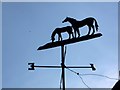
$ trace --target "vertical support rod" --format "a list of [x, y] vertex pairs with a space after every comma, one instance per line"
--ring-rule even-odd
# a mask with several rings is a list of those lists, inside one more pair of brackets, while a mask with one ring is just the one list
[[65, 67], [63, 66], [65, 66], [64, 62], [65, 64], [65, 60], [64, 55], [65, 57], [64, 52], [64, 45], [62, 45], [61, 48], [61, 52], [62, 64], [61, 62], [62, 70], [62, 82], [63, 90], [65, 90]]

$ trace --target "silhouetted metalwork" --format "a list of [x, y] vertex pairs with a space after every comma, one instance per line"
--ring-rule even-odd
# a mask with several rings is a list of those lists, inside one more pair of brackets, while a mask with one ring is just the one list
[[120, 88], [120, 81], [119, 79], [112, 89], [113, 90], [119, 90]]
[[[71, 23], [72, 26], [74, 30], [75, 36], [76, 38], [76, 32], [78, 35], [78, 37], [80, 37], [80, 33], [79, 28], [84, 26], [87, 25], [89, 29], [87, 36], [88, 35], [89, 35], [92, 27], [93, 30], [92, 35], [95, 33], [95, 29], [96, 27], [96, 31], [98, 31], [98, 24], [96, 20], [97, 19], [95, 19], [92, 17], [87, 18], [80, 21], [79, 21], [75, 19], [70, 17], [66, 17], [65, 20], [62, 21], [62, 23], [67, 22]], [[93, 23], [95, 22], [95, 28], [94, 27]]]
[[95, 38], [102, 36], [102, 34], [101, 33], [97, 33], [99, 34], [89, 35], [83, 36], [79, 38], [66, 39], [66, 40], [61, 41], [51, 42], [39, 47], [37, 50], [42, 50], [51, 48], [63, 45], [71, 44], [74, 43], [87, 40]]
[[[27, 69], [30, 70], [35, 70], [35, 68], [61, 68], [63, 67], [61, 66], [38, 66], [34, 64], [36, 63], [29, 63], [27, 64], [31, 66]], [[94, 67], [94, 64], [90, 64], [90, 66], [64, 66], [66, 65], [62, 66], [65, 68], [89, 68], [93, 70], [93, 71], [97, 69]]]
[[69, 39], [71, 39], [71, 34], [74, 39], [73, 31], [72, 33], [72, 27], [70, 26], [65, 26], [67, 27], [57, 28], [55, 29], [52, 34], [51, 37], [52, 42], [54, 42], [55, 38], [55, 35], [58, 34], [58, 41], [60, 41], [60, 38], [62, 42], [62, 37], [61, 33], [66, 32], [69, 34]]
[[[29, 63], [27, 64], [31, 66], [27, 69], [30, 70], [35, 70], [35, 68], [60, 68], [62, 69], [61, 80], [63, 90], [65, 90], [65, 69], [68, 68], [66, 69], [73, 68], [89, 68], [93, 70], [93, 71], [97, 69], [94, 66], [94, 64], [90, 64], [90, 66], [66, 66], [65, 63], [66, 48], [65, 45], [74, 43], [88, 40], [102, 36], [102, 34], [100, 33], [95, 34], [95, 30], [94, 27], [93, 22], [95, 22], [96, 31], [98, 31], [98, 26], [97, 21], [93, 18], [87, 18], [81, 21], [78, 21], [75, 19], [67, 17], [63, 22], [63, 23], [65, 22], [69, 22], [73, 25], [71, 26], [69, 26], [58, 28], [55, 29], [52, 34], [51, 37], [52, 42], [50, 42], [44, 45], [39, 47], [37, 50], [43, 50], [56, 47], [61, 46], [61, 66], [38, 66], [33, 63]], [[89, 31], [87, 35], [83, 36], [80, 37], [79, 28], [83, 26], [85, 26], [86, 25], [89, 27]], [[69, 38], [64, 40], [62, 38], [61, 32], [62, 34], [63, 32], [67, 32], [69, 34]], [[55, 41], [55, 35], [58, 34], [58, 41]], [[91, 35], [90, 34], [91, 29], [92, 27], [93, 31]], [[78, 37], [76, 37], [76, 32], [78, 33]], [[73, 32], [73, 28], [74, 30], [74, 35]], [[75, 38], [74, 36], [75, 33]], [[71, 37], [72, 34], [72, 39]]]

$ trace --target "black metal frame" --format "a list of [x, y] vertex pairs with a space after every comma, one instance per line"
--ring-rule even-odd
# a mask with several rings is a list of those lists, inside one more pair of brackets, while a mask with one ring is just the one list
[[49, 43], [45, 45], [38, 48], [38, 50], [41, 50], [55, 47], [60, 46], [61, 46], [61, 60], [62, 58], [61, 62], [61, 66], [34, 66], [36, 65], [33, 63], [28, 63], [29, 66], [30, 64], [30, 68], [27, 69], [30, 70], [35, 70], [35, 67], [38, 68], [61, 68], [62, 70], [62, 78], [61, 76], [62, 80], [62, 84], [63, 88], [62, 86], [63, 90], [65, 90], [65, 68], [91, 68], [93, 71], [97, 69], [94, 67], [94, 64], [90, 64], [90, 66], [66, 66], [65, 63], [65, 58], [66, 52], [65, 45], [68, 44], [74, 43], [77, 42], [86, 40], [98, 37], [102, 36], [101, 32], [100, 34], [99, 32], [98, 34], [86, 36], [83, 36], [83, 37], [70, 40], [56, 41], [58, 42]]

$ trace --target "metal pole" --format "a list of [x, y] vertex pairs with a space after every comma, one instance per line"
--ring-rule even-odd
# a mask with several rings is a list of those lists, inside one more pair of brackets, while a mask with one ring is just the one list
[[63, 81], [62, 79], [63, 83], [62, 81], [63, 86], [63, 90], [65, 90], [65, 66], [64, 62], [65, 64], [64, 52], [64, 45], [62, 45], [61, 48], [61, 52], [62, 64], [61, 62], [62, 70], [62, 77]]

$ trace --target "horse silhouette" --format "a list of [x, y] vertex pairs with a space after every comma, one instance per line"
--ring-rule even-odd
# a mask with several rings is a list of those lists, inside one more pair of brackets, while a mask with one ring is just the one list
[[74, 36], [72, 30], [73, 30], [71, 26], [65, 26], [67, 27], [57, 28], [52, 32], [51, 39], [53, 43], [55, 39], [55, 35], [58, 34], [58, 41], [60, 41], [60, 38], [62, 42], [62, 37], [61, 33], [66, 32], [69, 34], [69, 40], [71, 38], [71, 34], [73, 38]]
[[[98, 27], [99, 27], [97, 23], [96, 19], [95, 19], [92, 17], [86, 18], [80, 21], [77, 21], [76, 19], [68, 17], [66, 17], [62, 22], [62, 23], [67, 22], [71, 23], [72, 26], [74, 30], [75, 38], [76, 36], [76, 32], [78, 35], [78, 37], [80, 37], [80, 33], [79, 28], [84, 26], [87, 25], [89, 29], [87, 36], [88, 35], [89, 35], [91, 31], [91, 27], [93, 29], [92, 36], [95, 32], [95, 29], [96, 27], [96, 31], [98, 31]], [[95, 21], [95, 25], [94, 26], [93, 24]], [[95, 26], [95, 28], [93, 27]]]

